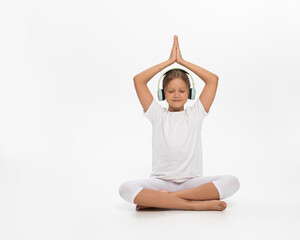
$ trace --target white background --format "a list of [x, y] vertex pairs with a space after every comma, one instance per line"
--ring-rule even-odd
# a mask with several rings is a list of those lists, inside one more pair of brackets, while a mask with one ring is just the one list
[[[300, 156], [299, 152], [300, 130], [299, 92], [300, 88], [299, 69], [300, 53], [299, 4], [296, 0], [278, 1], [232, 1], [95, 1], [53, 1], [1, 1], [0, 10], [0, 239], [6, 239], [154, 239], [299, 239], [299, 186]], [[130, 179], [147, 178], [151, 171], [151, 124], [144, 116], [133, 85], [133, 77], [140, 72], [169, 58], [174, 35], [178, 35], [182, 56], [186, 60], [219, 75], [218, 89], [210, 114], [204, 121], [202, 130], [204, 175], [232, 174], [239, 178], [241, 186], [236, 194], [224, 200], [228, 206], [225, 211], [135, 211], [135, 205], [127, 203], [119, 196], [118, 189], [121, 183]], [[156, 75], [147, 85], [157, 101], [157, 82], [160, 75]], [[204, 82], [193, 74], [197, 91], [196, 98], [200, 95]], [[170, 67], [181, 67], [176, 63]]]

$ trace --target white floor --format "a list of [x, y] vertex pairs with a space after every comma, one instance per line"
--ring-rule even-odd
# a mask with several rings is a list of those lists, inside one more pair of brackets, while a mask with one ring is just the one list
[[[140, 177], [145, 174], [143, 167], [138, 175], [133, 170], [125, 171], [126, 167], [121, 168], [114, 173], [119, 177], [110, 177], [114, 167], [107, 165], [106, 169], [82, 163], [84, 167], [80, 169], [65, 165], [60, 168], [56, 165], [59, 159], [53, 162], [44, 159], [43, 165], [33, 156], [26, 164], [15, 160], [1, 162], [0, 223], [0, 239], [41, 239], [45, 240], [60, 239], [64, 240], [103, 239], [184, 239], [300, 239], [299, 222], [300, 210], [298, 198], [299, 192], [296, 186], [299, 182], [297, 168], [283, 167], [281, 171], [290, 170], [289, 174], [282, 178], [274, 178], [270, 172], [263, 175], [258, 172], [253, 180], [246, 174], [239, 173], [241, 186], [239, 191], [234, 195], [224, 200], [229, 207], [223, 211], [152, 210], [136, 211], [135, 206], [124, 201], [118, 194], [118, 185], [129, 176]], [[108, 160], [113, 163], [113, 157]]]

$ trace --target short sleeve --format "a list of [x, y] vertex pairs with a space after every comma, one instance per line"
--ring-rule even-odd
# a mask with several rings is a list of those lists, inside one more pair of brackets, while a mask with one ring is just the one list
[[191, 110], [195, 115], [201, 119], [203, 119], [209, 115], [210, 113], [210, 109], [209, 112], [206, 112], [202, 103], [200, 100], [200, 98], [197, 98], [196, 102], [194, 104], [191, 108]]
[[153, 97], [153, 100], [151, 104], [148, 108], [146, 112], [144, 112], [144, 109], [142, 109], [143, 115], [144, 116], [149, 119], [149, 120], [152, 124], [162, 111], [162, 107]]

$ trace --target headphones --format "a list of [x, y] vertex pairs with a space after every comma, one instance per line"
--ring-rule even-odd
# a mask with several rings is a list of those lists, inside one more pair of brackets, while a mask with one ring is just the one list
[[178, 69], [182, 71], [188, 75], [192, 80], [193, 87], [189, 89], [189, 95], [188, 99], [194, 100], [195, 99], [196, 91], [194, 85], [194, 80], [192, 76], [185, 70], [180, 68], [174, 68], [170, 69], [164, 72], [159, 79], [158, 86], [158, 92], [157, 90], [158, 96], [158, 100], [161, 101], [165, 100], [164, 90], [159, 88], [160, 82], [162, 77], [168, 73], [170, 71], [176, 69]]

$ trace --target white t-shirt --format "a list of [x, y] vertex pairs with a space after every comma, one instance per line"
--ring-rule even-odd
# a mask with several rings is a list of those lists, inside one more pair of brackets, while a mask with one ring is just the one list
[[202, 167], [202, 150], [201, 131], [203, 119], [210, 113], [210, 110], [207, 114], [198, 96], [193, 105], [188, 107], [185, 110], [177, 112], [169, 112], [167, 108], [163, 108], [154, 98], [146, 113], [142, 110], [144, 116], [148, 118], [152, 124], [152, 173], [150, 174], [150, 178], [158, 178], [175, 182], [180, 183], [196, 176], [203, 176]]

